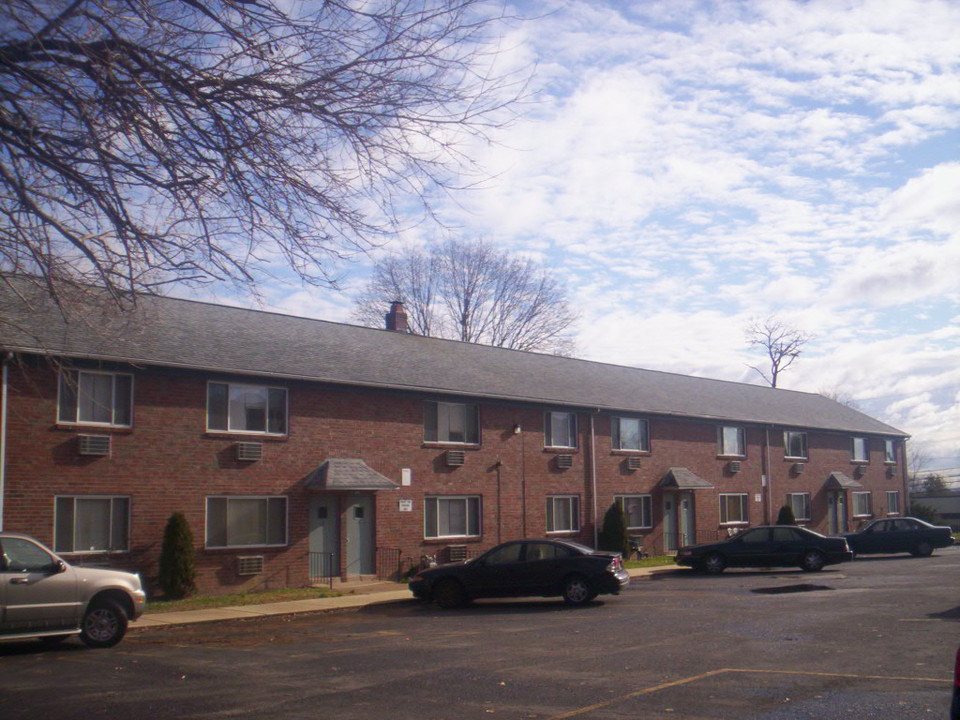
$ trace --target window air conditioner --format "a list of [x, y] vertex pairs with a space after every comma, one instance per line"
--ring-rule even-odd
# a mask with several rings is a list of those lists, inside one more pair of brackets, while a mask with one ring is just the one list
[[640, 469], [641, 465], [641, 457], [628, 457], [626, 461], [627, 468], [630, 470], [636, 470]]
[[863, 465], [858, 465], [855, 469], [855, 477], [859, 478], [865, 476], [867, 467]]
[[264, 569], [264, 556], [238, 556], [237, 575], [258, 575], [263, 573]]
[[801, 474], [804, 470], [805, 464], [801, 462], [793, 463], [792, 470], [795, 474]]
[[572, 455], [562, 454], [564, 455], [556, 455], [556, 464], [558, 468], [566, 469], [572, 467]]
[[730, 461], [728, 464], [728, 468], [729, 472], [734, 473], [740, 472], [741, 468], [741, 461]]
[[111, 436], [107, 435], [78, 435], [79, 454], [83, 456], [109, 456], [111, 449]]
[[462, 451], [451, 451], [446, 451], [445, 458], [445, 462], [448, 467], [456, 467], [463, 466], [465, 462], [465, 453]]
[[238, 442], [236, 445], [236, 459], [240, 461], [250, 462], [262, 460], [262, 443], [258, 442]]

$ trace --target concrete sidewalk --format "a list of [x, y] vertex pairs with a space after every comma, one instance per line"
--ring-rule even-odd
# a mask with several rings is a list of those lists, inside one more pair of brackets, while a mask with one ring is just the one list
[[[176, 612], [146, 614], [129, 626], [131, 631], [187, 624], [311, 612], [317, 612], [357, 608], [377, 603], [392, 602], [414, 599], [406, 584], [382, 581], [342, 586], [347, 592], [339, 596], [250, 605], [235, 606]], [[632, 581], [648, 579], [657, 573], [676, 571], [676, 565], [663, 567], [632, 569], [628, 570]]]

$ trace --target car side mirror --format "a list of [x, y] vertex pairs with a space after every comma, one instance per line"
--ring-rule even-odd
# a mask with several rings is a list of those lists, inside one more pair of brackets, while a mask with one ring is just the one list
[[66, 572], [67, 566], [65, 562], [58, 559], [51, 566], [51, 574], [58, 574]]

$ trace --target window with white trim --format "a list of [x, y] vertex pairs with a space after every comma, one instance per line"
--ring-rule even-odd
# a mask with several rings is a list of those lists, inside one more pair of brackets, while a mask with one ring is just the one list
[[426, 402], [424, 409], [424, 442], [456, 443], [465, 444], [478, 444], [480, 440], [478, 416], [478, 407], [474, 404], [439, 402]]
[[287, 498], [283, 496], [207, 496], [206, 501], [206, 548], [283, 546], [287, 544]]
[[618, 495], [613, 498], [623, 511], [626, 518], [628, 529], [647, 529], [652, 527], [652, 499], [651, 495]]
[[886, 491], [887, 513], [892, 515], [896, 515], [900, 514], [900, 495], [899, 491]]
[[545, 412], [545, 447], [577, 448], [577, 418], [575, 413], [555, 411]]
[[287, 434], [287, 392], [285, 388], [235, 383], [208, 382], [207, 416], [207, 429], [215, 431], [272, 434]]
[[863, 517], [872, 515], [871, 494], [868, 490], [867, 492], [852, 492], [853, 514], [856, 517]]
[[641, 418], [615, 416], [611, 418], [611, 434], [612, 448], [616, 450], [629, 450], [649, 452], [648, 422]]
[[55, 517], [54, 550], [59, 553], [102, 552], [119, 552], [129, 550], [130, 499], [124, 496], [56, 496], [55, 501]]
[[897, 462], [896, 457], [896, 452], [895, 441], [891, 439], [884, 439], [884, 461], [890, 464], [894, 464]]
[[786, 458], [795, 459], [806, 460], [808, 456], [807, 443], [807, 433], [798, 431], [784, 431], [784, 450]]
[[546, 529], [547, 533], [568, 532], [580, 532], [580, 498], [576, 495], [547, 496], [547, 516]]
[[58, 422], [128, 427], [132, 425], [133, 376], [128, 374], [80, 370], [63, 370], [59, 378]]
[[720, 507], [720, 524], [745, 524], [749, 523], [749, 514], [748, 503], [749, 497], [747, 493], [721, 493], [719, 497]]
[[720, 426], [718, 431], [719, 455], [724, 456], [737, 457], [741, 457], [745, 456], [745, 437], [743, 427], [737, 426]]
[[787, 504], [792, 510], [795, 520], [800, 521], [810, 521], [810, 493], [787, 493]]
[[481, 496], [429, 496], [425, 498], [424, 511], [424, 538], [481, 537], [481, 520]]
[[869, 448], [868, 439], [864, 437], [852, 437], [851, 454], [851, 459], [855, 462], [869, 462]]

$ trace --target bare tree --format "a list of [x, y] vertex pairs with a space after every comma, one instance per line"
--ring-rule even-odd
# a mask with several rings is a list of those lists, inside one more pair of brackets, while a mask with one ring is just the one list
[[818, 391], [818, 394], [839, 403], [856, 410], [861, 410], [859, 403], [854, 397], [847, 392], [839, 388], [828, 389], [824, 387]]
[[408, 249], [376, 263], [372, 279], [356, 305], [356, 318], [367, 325], [382, 326], [384, 309], [391, 300], [402, 300], [407, 311], [410, 332], [522, 350], [532, 350], [569, 354], [573, 345], [568, 331], [576, 318], [562, 286], [546, 268], [531, 261], [518, 259], [486, 242], [450, 240], [429, 250]]
[[754, 320], [745, 331], [748, 345], [763, 347], [769, 361], [769, 370], [765, 371], [757, 366], [749, 366], [759, 373], [771, 387], [777, 387], [780, 374], [792, 365], [800, 355], [805, 345], [812, 339], [811, 335], [789, 326], [776, 316], [771, 316], [763, 320]]
[[508, 119], [503, 112], [524, 92], [513, 76], [493, 70], [499, 17], [484, 0], [400, 0], [280, 2], [276, 0], [1, 0], [0, 19], [0, 270], [37, 275], [55, 295], [59, 282], [90, 282], [108, 287], [115, 297], [173, 282], [227, 280], [251, 290], [265, 274], [289, 267], [306, 282], [333, 285], [339, 260], [368, 249], [395, 228], [401, 202], [408, 211], [411, 197], [429, 214], [429, 195], [452, 187], [478, 168], [466, 153], [466, 143]]

